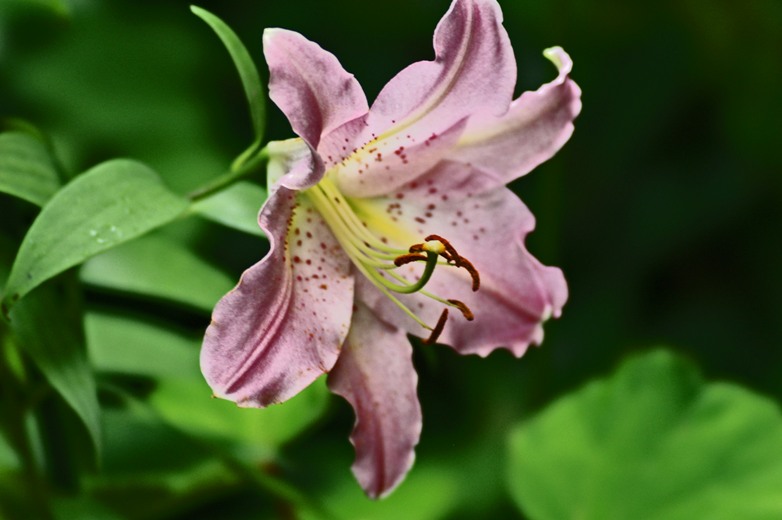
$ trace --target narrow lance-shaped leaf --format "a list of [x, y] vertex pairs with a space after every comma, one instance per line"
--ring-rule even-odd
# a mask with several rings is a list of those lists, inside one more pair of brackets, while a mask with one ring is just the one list
[[240, 181], [217, 193], [194, 203], [191, 209], [203, 217], [231, 228], [255, 235], [260, 236], [264, 235], [258, 224], [258, 212], [267, 196], [266, 191], [258, 185], [248, 182]]
[[17, 343], [27, 353], [49, 382], [81, 419], [90, 435], [97, 459], [100, 455], [101, 439], [99, 413], [95, 381], [87, 359], [81, 318], [68, 291], [62, 291], [53, 281], [39, 287], [15, 306], [11, 314], [12, 330]]
[[54, 163], [45, 145], [31, 135], [21, 132], [5, 132], [0, 135], [0, 191], [28, 201], [42, 207], [61, 186]]
[[232, 287], [234, 283], [230, 277], [198, 256], [197, 254], [176, 241], [154, 234], [133, 241], [89, 259], [81, 268], [80, 277], [86, 283], [112, 290], [121, 291], [158, 299], [162, 299], [207, 312], [211, 310], [221, 295]]
[[191, 6], [191, 11], [207, 23], [215, 32], [222, 41], [230, 54], [238, 71], [248, 101], [255, 137], [253, 144], [240, 156], [234, 164], [236, 169], [259, 150], [264, 136], [265, 124], [265, 100], [259, 74], [257, 69], [249, 53], [233, 30], [217, 17], [211, 13], [197, 6]]
[[693, 366], [661, 350], [626, 362], [610, 379], [595, 382], [555, 403], [538, 416], [513, 431], [510, 437], [509, 488], [516, 502], [532, 520], [552, 520], [566, 518], [610, 520], [637, 519], [658, 520], [782, 518], [782, 415], [775, 403], [733, 384], [719, 383], [705, 384]]
[[156, 173], [143, 164], [128, 160], [113, 160], [101, 164], [82, 174], [55, 195], [44, 207], [25, 236], [16, 258], [6, 286], [2, 304], [6, 315], [13, 304], [42, 282], [95, 255], [141, 235], [174, 219], [186, 209], [187, 201], [168, 190], [162, 183]]

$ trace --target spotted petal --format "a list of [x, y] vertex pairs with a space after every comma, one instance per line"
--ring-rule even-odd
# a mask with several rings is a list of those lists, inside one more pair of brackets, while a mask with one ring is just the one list
[[266, 29], [263, 36], [264, 52], [270, 71], [270, 97], [287, 116], [294, 131], [314, 148], [318, 147], [322, 135], [367, 112], [368, 106], [363, 91], [353, 75], [346, 72], [334, 56], [296, 32], [280, 29]]
[[333, 367], [350, 325], [353, 295], [353, 279], [350, 273], [350, 262], [324, 222], [302, 197], [282, 186], [278, 186], [261, 211], [259, 223], [271, 240], [271, 249], [264, 259], [245, 271], [237, 287], [220, 300], [213, 313], [212, 322], [207, 329], [201, 353], [201, 368], [215, 395], [234, 401], [241, 406], [261, 407], [289, 399]]
[[416, 394], [417, 376], [411, 360], [412, 349], [403, 331], [381, 321], [365, 306], [358, 304], [349, 336], [337, 363], [327, 379], [330, 389], [347, 400], [355, 410], [356, 422], [351, 438], [356, 450], [356, 460], [353, 466], [355, 476], [368, 495], [374, 499], [388, 494], [398, 485], [412, 466], [414, 459], [414, 448], [419, 439], [422, 425], [422, 414]]
[[[490, 179], [461, 164], [445, 162], [424, 177], [400, 190], [401, 197], [395, 195], [364, 202], [362, 212], [384, 215], [393, 220], [398, 235], [385, 237], [399, 245], [416, 237], [420, 240], [430, 234], [437, 234], [449, 240], [459, 253], [470, 261], [480, 274], [480, 290], [473, 292], [471, 278], [466, 270], [440, 265], [425, 289], [443, 298], [459, 300], [472, 309], [475, 319], [469, 323], [454, 308], [439, 340], [464, 354], [473, 353], [485, 356], [497, 347], [504, 347], [520, 357], [530, 344], [539, 344], [543, 337], [542, 323], [551, 316], [558, 316], [567, 298], [567, 287], [560, 269], [541, 265], [524, 247], [524, 238], [534, 227], [534, 217], [516, 195], [506, 188], [492, 188]], [[356, 295], [378, 314], [415, 335], [427, 336], [428, 332], [403, 313], [368, 282], [360, 280]], [[435, 325], [444, 305], [419, 294], [399, 297], [415, 313], [431, 325]], [[408, 280], [418, 279], [421, 268], [419, 264], [408, 264], [402, 272]], [[391, 226], [384, 224], [383, 216], [365, 220], [381, 235]]]
[[448, 158], [476, 166], [496, 180], [495, 185], [506, 184], [530, 171], [553, 156], [566, 143], [573, 131], [573, 121], [581, 109], [580, 88], [568, 77], [573, 65], [570, 57], [559, 47], [548, 49], [545, 54], [558, 67], [559, 73], [556, 79], [534, 91], [526, 92], [511, 104], [510, 110], [501, 117], [471, 118], [468, 127], [462, 135], [457, 148]]
[[[449, 140], [461, 120], [467, 117], [498, 116], [506, 112], [510, 103], [516, 78], [515, 58], [502, 22], [502, 14], [497, 3], [489, 0], [455, 0], [437, 28], [434, 35], [435, 60], [414, 63], [395, 76], [381, 91], [366, 117], [359, 124], [366, 126], [348, 136], [347, 154], [339, 157], [338, 150], [330, 152], [338, 161], [348, 158], [340, 169], [340, 188], [348, 195], [364, 197], [384, 194], [425, 172], [438, 161], [432, 159], [437, 153], [441, 159], [451, 148]], [[394, 167], [396, 158], [390, 152], [405, 156], [404, 169]], [[352, 162], [353, 149], [357, 150], [361, 160]], [[374, 161], [377, 152], [381, 152], [386, 160]]]

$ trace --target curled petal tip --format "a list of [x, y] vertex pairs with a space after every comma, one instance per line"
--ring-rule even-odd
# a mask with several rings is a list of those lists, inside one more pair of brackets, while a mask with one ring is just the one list
[[548, 48], [543, 51], [543, 55], [556, 66], [559, 72], [565, 74], [569, 74], [572, 70], [573, 61], [561, 46], [554, 46]]

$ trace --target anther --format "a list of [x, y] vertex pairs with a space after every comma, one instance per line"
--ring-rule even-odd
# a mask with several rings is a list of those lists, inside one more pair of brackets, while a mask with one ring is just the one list
[[424, 344], [434, 344], [437, 340], [443, 331], [448, 315], [448, 308], [444, 309], [439, 318], [437, 323], [433, 329], [429, 337], [425, 341], [424, 339]]
[[446, 300], [455, 307], [459, 309], [467, 321], [474, 321], [474, 315], [467, 305], [462, 302], [458, 300], [451, 299]]
[[480, 284], [480, 278], [479, 274], [477, 270], [471, 263], [471, 262], [463, 257], [459, 257], [456, 263], [457, 267], [462, 267], [466, 269], [470, 275], [472, 279], [472, 292], [478, 291]]
[[467, 270], [472, 279], [472, 288], [473, 292], [477, 291], [480, 286], [480, 277], [477, 270], [470, 261], [460, 255], [452, 245], [445, 239], [437, 235], [430, 235], [425, 238], [427, 242], [436, 240], [442, 243], [446, 251], [440, 254], [449, 262], [453, 262], [456, 267], [461, 267]]
[[398, 267], [416, 261], [427, 261], [428, 257], [426, 255], [418, 254], [414, 254], [406, 254], [398, 256], [394, 260], [394, 265]]
[[447, 253], [454, 259], [460, 258], [460, 256], [454, 247], [450, 243], [450, 242], [443, 238], [438, 235], [430, 235], [425, 238], [426, 242], [435, 241], [439, 241], [444, 247]]

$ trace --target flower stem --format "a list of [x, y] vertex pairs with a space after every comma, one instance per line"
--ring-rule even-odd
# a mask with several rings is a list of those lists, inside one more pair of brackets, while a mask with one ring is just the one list
[[214, 179], [187, 195], [191, 202], [195, 202], [208, 197], [228, 187], [244, 177], [256, 171], [268, 158], [268, 152], [266, 146], [250, 158], [241, 162], [237, 161], [230, 171]]

